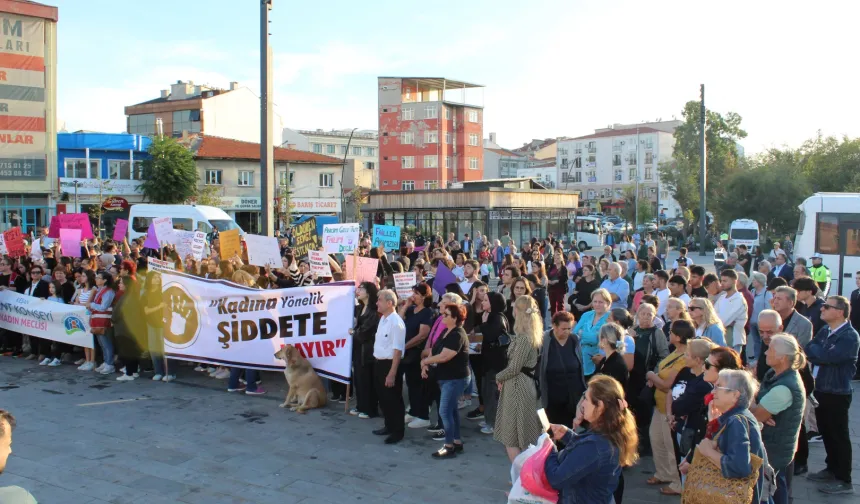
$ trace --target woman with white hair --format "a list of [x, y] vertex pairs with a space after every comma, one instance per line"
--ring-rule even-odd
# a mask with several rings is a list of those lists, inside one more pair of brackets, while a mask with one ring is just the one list
[[[759, 389], [758, 384], [751, 374], [744, 370], [723, 369], [720, 373], [714, 389], [714, 397], [710, 404], [711, 416], [716, 418], [716, 430], [699, 443], [697, 456], [704, 456], [721, 469], [722, 476], [729, 479], [748, 478], [754, 469], [752, 456], [762, 459], [756, 482], [753, 486], [753, 497], [748, 504], [759, 503], [763, 497], [766, 503], [769, 496], [762, 496], [764, 468], [768, 466], [767, 456], [758, 422], [749, 409]], [[689, 468], [683, 463], [680, 470], [685, 474]], [[686, 486], [685, 492], [692, 487]]]
[[537, 384], [535, 379], [539, 354], [543, 341], [543, 323], [536, 303], [531, 296], [519, 296], [514, 303], [514, 334], [510, 339], [507, 367], [496, 375], [500, 394], [494, 434], [495, 439], [504, 444], [511, 463], [519, 453], [537, 440], [543, 430], [536, 412], [539, 407], [539, 400]]
[[773, 293], [767, 290], [767, 284], [768, 280], [766, 275], [757, 271], [753, 271], [750, 276], [750, 291], [753, 297], [752, 310], [750, 317], [749, 330], [747, 345], [747, 358], [750, 363], [754, 363], [758, 358], [759, 353], [761, 346], [761, 336], [758, 330], [758, 319], [759, 315], [763, 310], [771, 308], [771, 301], [773, 297]]
[[767, 371], [756, 398], [756, 405], [750, 408], [755, 417], [764, 424], [762, 431], [763, 440], [770, 462], [776, 473], [777, 481], [777, 489], [774, 498], [774, 504], [787, 504], [789, 500], [791, 480], [794, 470], [794, 457], [798, 443], [806, 400], [806, 391], [799, 370], [806, 366], [806, 359], [794, 336], [782, 333], [771, 337], [770, 344], [765, 354], [767, 364], [771, 369]]

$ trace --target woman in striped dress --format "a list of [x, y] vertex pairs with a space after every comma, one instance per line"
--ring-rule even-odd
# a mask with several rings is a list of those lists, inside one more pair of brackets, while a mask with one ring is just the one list
[[[90, 300], [95, 293], [96, 289], [95, 278], [95, 273], [91, 270], [85, 270], [80, 273], [80, 286], [71, 303], [87, 307], [87, 315], [92, 316], [88, 306]], [[84, 348], [85, 358], [78, 368], [78, 370], [85, 371], [93, 371], [95, 368], [95, 347], [91, 348]]]
[[508, 360], [507, 367], [496, 375], [500, 393], [498, 409], [494, 433], [494, 438], [505, 445], [508, 456], [511, 461], [523, 450], [536, 441], [542, 431], [541, 423], [535, 411], [540, 407], [538, 391], [534, 377], [543, 338], [543, 325], [537, 304], [531, 296], [519, 296], [513, 304], [514, 321], [513, 332], [507, 354]]

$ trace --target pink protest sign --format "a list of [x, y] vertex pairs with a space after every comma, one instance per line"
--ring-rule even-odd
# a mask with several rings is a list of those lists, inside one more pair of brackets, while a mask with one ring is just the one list
[[156, 250], [161, 249], [156, 234], [154, 224], [151, 222], [147, 231], [146, 239], [144, 244], [144, 248], [150, 248]]
[[63, 256], [77, 258], [81, 257], [81, 229], [61, 229], [59, 232], [59, 237]]
[[118, 242], [122, 242], [126, 236], [128, 228], [128, 221], [123, 219], [117, 219], [113, 235], [113, 240]]
[[[378, 265], [379, 260], [374, 258], [347, 256], [345, 262], [346, 279], [354, 279], [356, 286], [365, 281], [375, 282]], [[353, 268], [353, 260], [357, 258], [357, 264], [355, 270]]]
[[59, 238], [59, 233], [61, 229], [81, 229], [81, 239], [87, 239], [94, 238], [92, 227], [88, 214], [84, 213], [75, 213], [73, 214], [62, 214], [52, 217], [48, 237], [53, 238]]

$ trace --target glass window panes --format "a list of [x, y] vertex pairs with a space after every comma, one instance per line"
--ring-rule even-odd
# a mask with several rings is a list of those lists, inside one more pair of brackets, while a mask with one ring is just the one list
[[253, 171], [238, 171], [238, 186], [253, 186]]
[[335, 154], [335, 145], [326, 145], [326, 153], [329, 154]]
[[816, 247], [815, 251], [822, 254], [839, 254], [839, 229], [838, 216], [833, 214], [818, 214], [816, 229]]
[[321, 173], [319, 176], [319, 187], [333, 187], [333, 173]]
[[136, 115], [132, 115], [128, 117], [128, 131], [133, 134], [150, 135], [155, 134], [155, 123], [156, 119], [154, 114], [140, 114]]
[[362, 150], [360, 146], [353, 146], [352, 149], [352, 154], [358, 156], [360, 156]]
[[314, 153], [322, 153], [322, 145], [320, 144], [312, 144], [312, 149]]
[[172, 115], [173, 122], [172, 131], [175, 134], [181, 134], [184, 132], [200, 132], [200, 110], [181, 110], [179, 111], [174, 111]]
[[109, 160], [109, 178], [115, 180], [142, 180], [142, 161], [136, 161], [132, 164], [131, 160]]
[[206, 185], [222, 185], [222, 170], [206, 170]]
[[100, 172], [101, 160], [97, 160], [91, 159], [90, 162], [89, 170], [86, 169], [86, 159], [66, 159], [65, 162], [66, 177], [71, 178], [81, 178], [100, 179]]

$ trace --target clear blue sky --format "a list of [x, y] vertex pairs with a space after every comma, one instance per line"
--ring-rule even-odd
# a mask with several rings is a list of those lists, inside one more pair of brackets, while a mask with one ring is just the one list
[[[741, 113], [750, 138], [743, 142], [749, 154], [773, 145], [795, 145], [817, 133], [860, 136], [860, 101], [856, 97], [857, 70], [851, 59], [860, 2], [724, 1], [718, 4], [685, 0], [631, 1], [533, 0], [529, 2], [441, 0], [433, 3], [333, 0], [315, 2], [275, 0], [271, 29], [275, 60], [275, 100], [287, 126], [298, 128], [376, 128], [377, 75], [441, 76], [484, 84], [485, 132], [497, 131], [500, 144], [513, 148], [532, 138], [582, 135], [611, 123], [670, 118], [679, 115], [685, 101], [697, 98], [699, 82], [707, 84], [710, 108]], [[122, 131], [125, 127], [124, 106], [157, 97], [159, 90], [180, 79], [226, 87], [235, 80], [259, 92], [258, 38], [258, 0], [210, 0], [205, 2], [106, 0], [44, 0], [59, 7], [59, 118], [72, 130]]]

